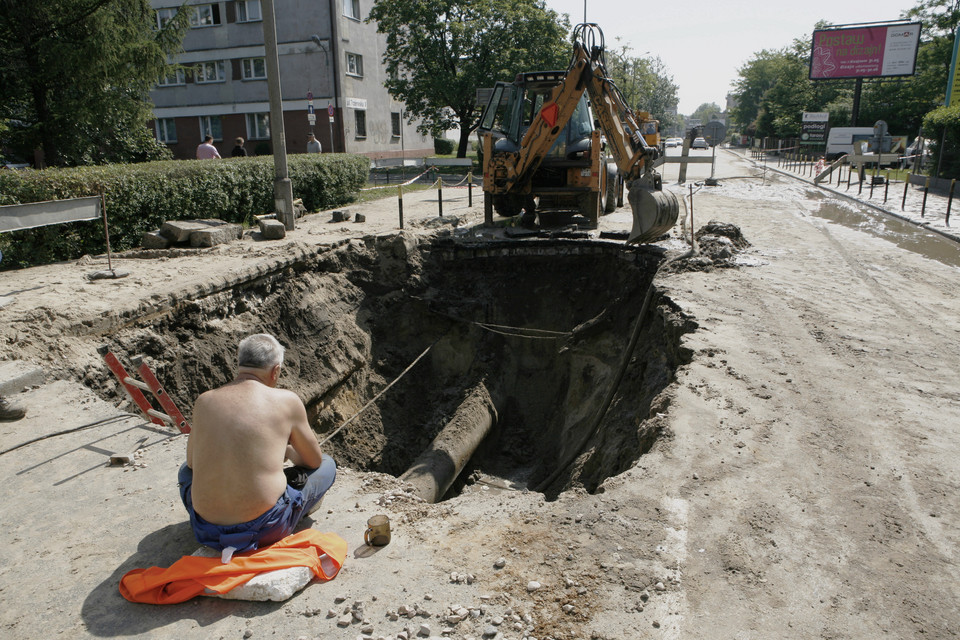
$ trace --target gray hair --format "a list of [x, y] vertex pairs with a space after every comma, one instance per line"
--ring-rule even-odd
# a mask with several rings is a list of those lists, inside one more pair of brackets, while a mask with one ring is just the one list
[[268, 334], [254, 334], [242, 340], [238, 347], [238, 363], [240, 367], [248, 367], [260, 369], [269, 369], [283, 362], [285, 349], [274, 337]]

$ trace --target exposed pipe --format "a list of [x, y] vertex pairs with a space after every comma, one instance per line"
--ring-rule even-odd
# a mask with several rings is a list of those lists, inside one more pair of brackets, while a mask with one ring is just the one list
[[429, 446], [399, 479], [412, 485], [415, 493], [427, 503], [436, 503], [445, 494], [497, 421], [497, 410], [484, 383], [480, 382], [468, 391], [467, 396], [446, 425]]

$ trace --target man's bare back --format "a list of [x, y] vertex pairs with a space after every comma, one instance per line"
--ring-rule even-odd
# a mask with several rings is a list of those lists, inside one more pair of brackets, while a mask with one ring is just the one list
[[274, 506], [287, 487], [282, 463], [288, 458], [298, 465], [314, 468], [321, 464], [321, 452], [315, 436], [309, 426], [304, 406], [294, 392], [274, 388], [279, 369], [274, 373], [242, 367], [236, 380], [220, 388], [206, 392], [197, 399], [193, 415], [193, 427], [187, 446], [187, 465], [193, 469], [192, 501], [196, 513], [211, 524], [226, 525], [237, 524], [253, 520]]

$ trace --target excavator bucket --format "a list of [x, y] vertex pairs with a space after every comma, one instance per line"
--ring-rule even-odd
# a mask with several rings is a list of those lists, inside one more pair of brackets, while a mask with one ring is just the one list
[[679, 202], [675, 194], [669, 191], [655, 190], [649, 188], [637, 180], [632, 183], [629, 189], [628, 198], [633, 214], [633, 227], [627, 242], [632, 243], [643, 243], [652, 242], [670, 230], [675, 224], [679, 215]]

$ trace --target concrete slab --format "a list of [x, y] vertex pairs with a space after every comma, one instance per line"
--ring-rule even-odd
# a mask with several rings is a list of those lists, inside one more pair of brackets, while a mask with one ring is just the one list
[[144, 233], [142, 240], [142, 246], [146, 249], [167, 249], [170, 245], [170, 240], [159, 233], [159, 230], [156, 231]]
[[189, 240], [191, 247], [210, 247], [236, 240], [242, 236], [242, 226], [230, 223], [220, 223], [222, 224], [209, 226], [206, 228], [193, 231], [190, 235]]
[[7, 396], [21, 392], [24, 388], [42, 385], [45, 379], [43, 369], [21, 361], [0, 361], [0, 395]]
[[278, 220], [266, 219], [262, 219], [258, 221], [260, 231], [264, 239], [283, 239], [286, 235], [286, 230], [284, 224]]

